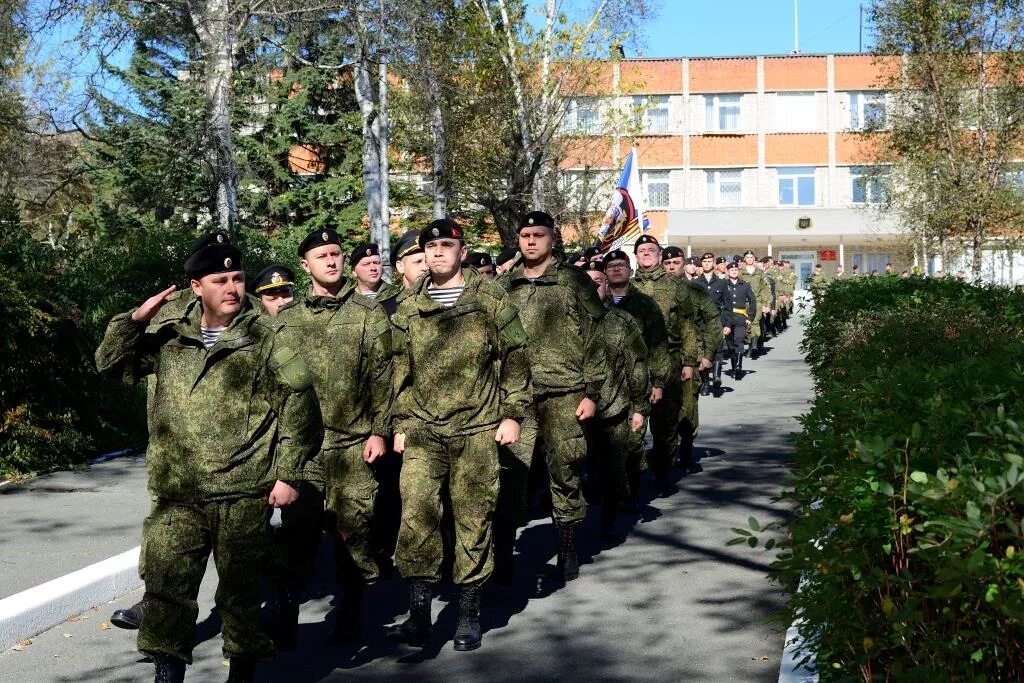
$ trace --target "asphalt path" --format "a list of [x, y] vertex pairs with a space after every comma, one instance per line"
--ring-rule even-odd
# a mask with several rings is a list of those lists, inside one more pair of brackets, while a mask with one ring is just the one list
[[[678, 479], [676, 492], [664, 497], [647, 496], [641, 515], [619, 519], [626, 541], [607, 551], [597, 545], [597, 505], [581, 531], [581, 578], [565, 585], [543, 578], [543, 567], [552, 565], [556, 546], [550, 520], [539, 515], [522, 531], [517, 544], [517, 577], [513, 587], [485, 593], [483, 611], [484, 647], [468, 654], [453, 651], [451, 641], [457, 614], [457, 596], [450, 584], [442, 584], [433, 604], [435, 623], [434, 644], [422, 650], [386, 642], [382, 627], [402, 617], [407, 607], [407, 585], [397, 576], [368, 588], [365, 613], [365, 643], [360, 647], [331, 647], [324, 642], [331, 627], [335, 601], [329, 542], [322, 545], [316, 576], [302, 610], [298, 651], [282, 653], [258, 668], [257, 680], [278, 681], [593, 681], [777, 681], [786, 626], [771, 619], [786, 599], [781, 589], [765, 578], [772, 553], [726, 544], [751, 515], [763, 523], [784, 518], [786, 509], [772, 500], [786, 484], [792, 433], [812, 396], [812, 383], [798, 347], [802, 326], [795, 320], [786, 333], [768, 343], [770, 351], [758, 360], [745, 362], [749, 373], [740, 383], [727, 377], [721, 397], [700, 399], [702, 428], [696, 444], [705, 471]], [[36, 637], [16, 651], [0, 652], [0, 668], [6, 681], [151, 681], [153, 669], [134, 649], [134, 633], [108, 627], [110, 611], [130, 605], [142, 595], [140, 590], [104, 607], [82, 614]], [[213, 599], [216, 577], [211, 564], [201, 591], [197, 644], [186, 681], [225, 680], [227, 672]], [[131, 525], [137, 531], [144, 512], [129, 520], [113, 508], [96, 510], [89, 522], [103, 528]], [[61, 552], [65, 539], [49, 552]], [[111, 546], [108, 556], [125, 549]]]

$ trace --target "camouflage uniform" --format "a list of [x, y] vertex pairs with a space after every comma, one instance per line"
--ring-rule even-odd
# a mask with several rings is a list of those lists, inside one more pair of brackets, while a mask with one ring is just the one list
[[306, 364], [276, 337], [282, 326], [270, 318], [257, 315], [249, 301], [208, 352], [200, 332], [201, 303], [195, 299], [183, 306], [172, 302], [145, 325], [130, 320], [131, 312], [114, 317], [96, 354], [97, 366], [103, 372], [118, 372], [135, 381], [155, 372], [155, 381], [150, 382], [149, 441], [147, 452], [148, 486], [154, 504], [144, 524], [141, 559], [145, 567], [147, 606], [138, 637], [138, 650], [152, 655], [161, 654], [191, 662], [198, 593], [209, 554], [213, 553], [219, 579], [216, 601], [223, 623], [225, 657], [258, 658], [273, 654], [272, 641], [259, 629], [259, 569], [266, 560], [270, 529], [267, 496], [276, 481], [296, 482], [307, 477], [305, 465], [318, 451], [322, 437], [319, 407]]
[[400, 296], [407, 291], [404, 286], [400, 276], [396, 272], [395, 277], [398, 278], [396, 282], [384, 283], [378, 291], [376, 299], [376, 302], [384, 308], [389, 318], [393, 316], [397, 308]]
[[[753, 332], [760, 330], [761, 321], [763, 316], [762, 311], [762, 307], [771, 307], [773, 303], [773, 299], [771, 291], [771, 287], [763, 272], [755, 266], [753, 272], [748, 272], [745, 265], [741, 265], [739, 279], [750, 284], [757, 301], [755, 316], [753, 323]], [[753, 333], [748, 336], [753, 339], [757, 336]]]
[[517, 313], [505, 292], [469, 268], [461, 269], [466, 287], [454, 305], [448, 309], [432, 299], [427, 291], [431, 278], [424, 278], [399, 305], [395, 317], [395, 433], [405, 433], [405, 450], [400, 482], [403, 506], [396, 560], [404, 578], [435, 583], [441, 576], [442, 544], [440, 533], [443, 489], [449, 490], [455, 522], [456, 550], [452, 576], [456, 584], [476, 584], [487, 579], [491, 572], [491, 523], [498, 493], [499, 464], [494, 432], [502, 419], [521, 420], [530, 401], [530, 372], [525, 349], [526, 337]]
[[578, 268], [562, 264], [555, 259], [541, 276], [533, 279], [525, 277], [522, 263], [504, 274], [496, 282], [507, 290], [514, 305], [518, 308], [528, 339], [528, 347], [538, 425], [538, 436], [544, 445], [549, 476], [554, 521], [562, 525], [570, 525], [585, 519], [586, 507], [580, 487], [579, 471], [587, 451], [583, 427], [574, 415], [583, 397], [599, 402], [605, 375], [604, 345], [599, 326], [605, 310], [589, 277]]
[[[706, 359], [713, 361], [723, 340], [722, 329], [719, 319], [720, 309], [703, 286], [693, 280], [684, 282], [683, 293], [687, 304], [682, 307], [685, 316], [695, 321], [696, 331], [697, 360]], [[700, 387], [700, 375], [695, 372], [693, 378], [683, 382], [683, 401], [679, 433], [684, 441], [684, 451], [681, 455], [685, 465], [687, 461], [685, 449], [690, 447], [699, 427], [698, 399]]]

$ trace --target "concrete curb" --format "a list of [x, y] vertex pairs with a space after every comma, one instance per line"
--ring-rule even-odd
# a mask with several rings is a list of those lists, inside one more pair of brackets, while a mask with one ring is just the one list
[[20, 640], [28, 638], [47, 630], [72, 616], [115, 599], [141, 586], [142, 582], [138, 575], [139, 546], [128, 551], [0, 600], [0, 650], [7, 650]]
[[785, 644], [780, 667], [779, 683], [818, 683], [819, 679], [818, 673], [798, 663], [802, 657], [803, 639], [799, 634], [796, 622], [787, 629], [785, 637]]

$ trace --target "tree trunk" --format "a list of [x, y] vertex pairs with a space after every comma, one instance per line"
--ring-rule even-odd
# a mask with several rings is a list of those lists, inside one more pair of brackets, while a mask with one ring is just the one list
[[370, 225], [371, 240], [380, 234], [380, 224], [382, 212], [381, 164], [380, 157], [381, 148], [379, 138], [380, 123], [373, 95], [371, 69], [371, 51], [364, 12], [366, 6], [361, 6], [357, 13], [359, 28], [357, 35], [358, 47], [355, 69], [354, 90], [362, 121], [362, 150], [364, 193]]
[[425, 71], [425, 76], [428, 104], [430, 111], [430, 126], [432, 141], [433, 214], [435, 219], [444, 218], [447, 214], [450, 191], [448, 175], [446, 171], [447, 136], [442, 109], [441, 94], [436, 75], [427, 46], [422, 45], [422, 37], [418, 42], [420, 60]]
[[982, 244], [983, 246], [982, 232], [980, 225], [976, 225], [972, 235], [972, 273], [974, 281], [980, 279], [982, 270], [983, 260]]
[[382, 54], [379, 66], [378, 97], [379, 107], [377, 122], [377, 136], [379, 144], [380, 204], [378, 224], [373, 232], [373, 240], [379, 244], [384, 274], [391, 277], [390, 254], [389, 159], [389, 128], [387, 66]]

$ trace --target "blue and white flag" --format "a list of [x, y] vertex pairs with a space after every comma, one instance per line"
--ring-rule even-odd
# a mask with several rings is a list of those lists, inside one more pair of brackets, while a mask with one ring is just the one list
[[639, 174], [639, 160], [637, 150], [635, 146], [627, 156], [617, 185], [613, 193], [599, 229], [597, 239], [594, 245], [603, 253], [630, 238], [634, 235], [649, 228], [649, 223], [645, 215], [645, 208]]

